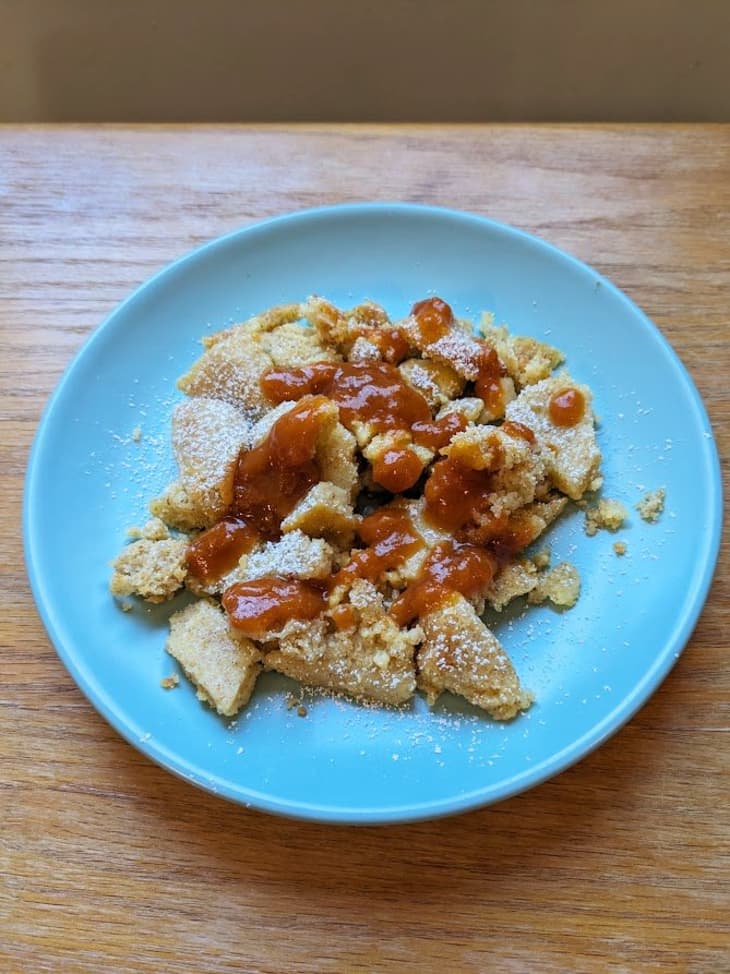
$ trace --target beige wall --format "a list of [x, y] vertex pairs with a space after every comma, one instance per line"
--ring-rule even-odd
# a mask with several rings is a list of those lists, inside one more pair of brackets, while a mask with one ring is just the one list
[[0, 121], [91, 120], [730, 120], [730, 0], [401, 0], [126, 0], [0, 0]]

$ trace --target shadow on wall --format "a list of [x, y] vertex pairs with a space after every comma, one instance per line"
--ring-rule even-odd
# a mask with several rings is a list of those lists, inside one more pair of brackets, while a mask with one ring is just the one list
[[124, 5], [108, 0], [2, 0], [3, 26], [0, 36], [0, 121], [535, 121], [730, 120], [730, 3], [721, 0], [489, 0], [272, 0], [264, 5], [243, 0], [132, 0]]

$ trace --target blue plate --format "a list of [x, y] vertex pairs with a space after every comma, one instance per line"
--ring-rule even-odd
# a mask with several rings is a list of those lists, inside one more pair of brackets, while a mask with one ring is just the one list
[[[27, 475], [24, 524], [28, 571], [40, 614], [63, 663], [94, 706], [127, 740], [163, 766], [210, 791], [249, 806], [284, 814], [332, 822], [396, 822], [453, 813], [503, 799], [554, 775], [594, 749], [633, 715], [665, 678], [696, 624], [714, 570], [721, 529], [721, 490], [717, 454], [707, 416], [692, 382], [668, 344], [635, 304], [595, 271], [538, 239], [482, 218], [439, 209], [405, 205], [363, 204], [320, 209], [272, 220], [220, 238], [172, 264], [130, 296], [90, 338], [61, 380], [39, 428]], [[549, 535], [554, 561], [569, 557], [580, 569], [584, 589], [577, 607], [561, 615], [547, 608], [513, 607], [496, 620], [496, 629], [536, 702], [531, 711], [508, 725], [495, 723], [451, 697], [430, 711], [421, 699], [404, 712], [361, 706], [325, 695], [309, 697], [305, 719], [286, 706], [286, 692], [295, 685], [273, 674], [262, 677], [249, 707], [233, 722], [223, 721], [202, 704], [184, 678], [176, 691], [163, 691], [159, 680], [176, 669], [164, 650], [169, 605], [123, 613], [108, 594], [109, 563], [123, 545], [126, 527], [144, 521], [147, 501], [173, 477], [168, 418], [179, 395], [174, 382], [199, 354], [199, 337], [279, 302], [299, 300], [315, 291], [346, 307], [370, 297], [398, 316], [415, 300], [437, 292], [467, 317], [489, 308], [515, 331], [558, 345], [574, 375], [594, 388], [607, 496], [623, 500], [631, 510], [625, 557], [617, 558], [608, 533], [586, 538], [578, 510], [566, 517]], [[667, 509], [655, 525], [643, 522], [632, 508], [646, 490], [666, 487]]]

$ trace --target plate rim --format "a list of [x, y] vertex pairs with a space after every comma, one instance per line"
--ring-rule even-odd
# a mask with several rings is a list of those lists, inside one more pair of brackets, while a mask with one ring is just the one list
[[[91, 331], [65, 368], [44, 406], [29, 453], [23, 491], [22, 528], [25, 565], [36, 609], [58, 658], [89, 703], [129, 744], [164, 769], [204, 790], [241, 806], [281, 816], [330, 824], [403, 824], [448, 816], [492, 805], [530, 789], [558, 775], [593, 752], [635, 716], [670, 673], [688, 643], [707, 600], [717, 564], [722, 536], [723, 488], [719, 456], [707, 409], [687, 368], [657, 326], [625, 292], [589, 264], [544, 239], [519, 228], [482, 215], [446, 207], [418, 203], [362, 201], [306, 208], [252, 222], [201, 244], [168, 262], [135, 288]], [[593, 278], [612, 293], [652, 336], [676, 371], [706, 431], [703, 449], [707, 479], [706, 487], [713, 504], [706, 543], [706, 553], [683, 614], [677, 619], [672, 637], [663, 644], [642, 677], [605, 717], [580, 736], [538, 764], [493, 785], [435, 800], [399, 806], [337, 806], [286, 799], [239, 787], [213, 773], [201, 777], [185, 759], [152, 739], [142, 740], [134, 732], [124, 713], [61, 637], [55, 620], [56, 610], [44, 594], [45, 582], [38, 566], [38, 541], [34, 527], [34, 500], [38, 490], [38, 471], [52, 415], [74, 373], [114, 323], [145, 292], [152, 290], [208, 253], [223, 250], [239, 239], [336, 216], [355, 217], [362, 214], [415, 215], [456, 221], [519, 240]]]

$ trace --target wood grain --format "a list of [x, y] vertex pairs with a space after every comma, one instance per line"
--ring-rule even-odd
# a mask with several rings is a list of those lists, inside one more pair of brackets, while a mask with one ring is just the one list
[[169, 260], [208, 238], [264, 217], [322, 203], [366, 199], [426, 201], [487, 214], [546, 237], [606, 273], [647, 311], [684, 359], [710, 410], [726, 478], [730, 456], [729, 332], [730, 228], [730, 126], [444, 127], [303, 126], [299, 127], [0, 127], [0, 443], [1, 604], [0, 735], [0, 969], [10, 971], [220, 972], [525, 971], [730, 971], [728, 793], [730, 708], [728, 551], [725, 542], [710, 598], [690, 645], [660, 690], [629, 725], [594, 754], [549, 783], [494, 807], [447, 820], [390, 828], [334, 828], [279, 819], [240, 809], [190, 788], [153, 765], [119, 738], [85, 701], [56, 658], [36, 615], [25, 579], [19, 525], [23, 477], [31, 440], [46, 398], [85, 337], [128, 292]]

